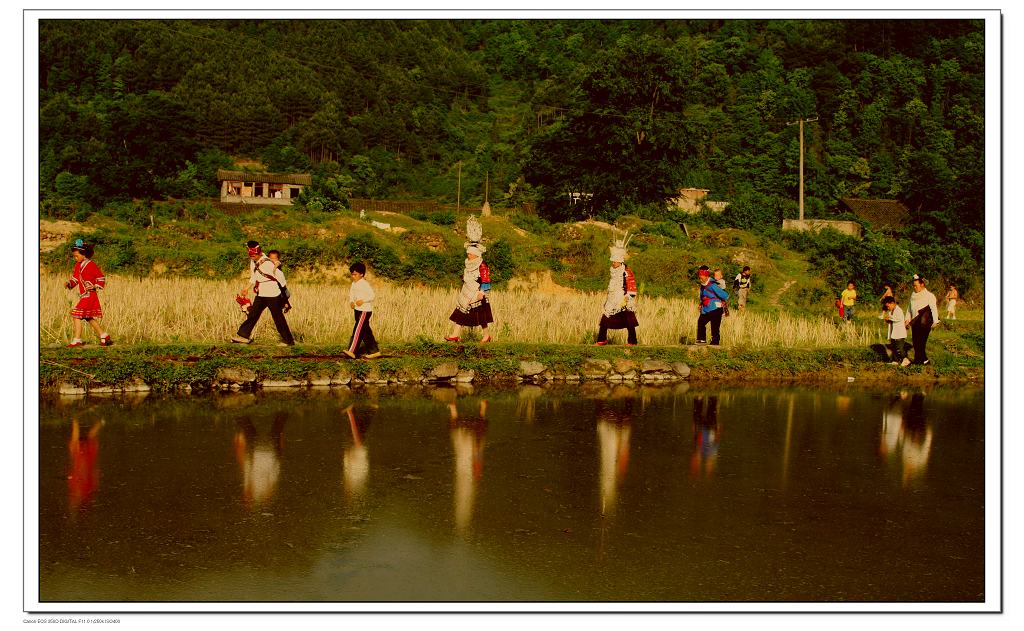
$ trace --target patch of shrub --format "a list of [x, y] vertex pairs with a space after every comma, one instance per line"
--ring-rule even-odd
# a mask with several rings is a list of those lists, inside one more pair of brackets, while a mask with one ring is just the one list
[[548, 235], [553, 234], [555, 230], [555, 226], [546, 220], [538, 216], [520, 213], [517, 213], [511, 216], [511, 223], [515, 226], [521, 229], [536, 235]]
[[429, 218], [429, 221], [435, 225], [446, 226], [451, 226], [455, 224], [457, 219], [455, 212], [451, 211], [442, 211], [433, 213]]
[[394, 279], [402, 279], [406, 270], [402, 265], [398, 255], [390, 248], [377, 242], [372, 234], [363, 232], [349, 235], [342, 243], [343, 258], [350, 262], [361, 260], [369, 264], [377, 274]]
[[491, 276], [492, 282], [503, 282], [507, 281], [513, 277], [517, 268], [517, 265], [512, 253], [512, 248], [505, 240], [499, 240], [489, 246], [485, 255], [485, 260], [491, 272]]

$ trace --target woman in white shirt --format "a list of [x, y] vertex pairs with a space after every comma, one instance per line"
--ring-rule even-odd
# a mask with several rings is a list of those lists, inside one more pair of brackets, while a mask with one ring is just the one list
[[231, 340], [236, 343], [247, 344], [252, 341], [251, 334], [264, 310], [269, 309], [281, 339], [280, 346], [294, 346], [294, 340], [283, 312], [284, 301], [282, 297], [281, 286], [285, 283], [284, 276], [271, 260], [263, 253], [259, 244], [255, 241], [249, 241], [246, 245], [250, 262], [250, 277], [248, 285], [241, 291], [239, 303], [246, 304], [249, 287], [253, 287], [256, 296], [248, 309], [248, 316]]
[[[916, 273], [913, 278], [913, 291], [905, 318], [905, 325], [911, 327], [912, 342], [914, 350], [914, 364], [925, 365], [930, 363], [926, 353], [926, 346], [928, 337], [932, 328], [938, 325], [939, 321], [936, 297], [925, 288], [926, 280]], [[904, 358], [903, 365], [909, 365], [909, 361]]]

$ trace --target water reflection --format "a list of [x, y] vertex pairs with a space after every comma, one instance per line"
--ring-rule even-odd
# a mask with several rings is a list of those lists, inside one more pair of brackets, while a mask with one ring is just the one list
[[601, 504], [601, 515], [614, 514], [617, 501], [618, 489], [627, 472], [630, 453], [630, 441], [633, 417], [633, 398], [616, 397], [616, 392], [613, 391], [611, 400], [600, 400], [596, 402], [597, 430], [600, 449], [600, 469], [599, 473]]
[[[120, 597], [133, 601], [256, 600], [435, 600], [922, 601], [977, 600], [986, 590], [984, 551], [985, 432], [983, 390], [930, 388], [924, 396], [848, 386], [774, 389], [699, 385], [695, 387], [533, 385], [522, 389], [370, 388], [300, 394], [269, 392], [179, 398], [156, 396], [130, 410], [116, 397], [41, 404], [39, 430], [39, 592], [46, 601], [99, 601]], [[730, 423], [730, 442], [722, 451], [724, 423]], [[373, 447], [373, 479], [370, 485], [369, 447]], [[69, 505], [89, 508], [69, 516]]]
[[376, 405], [360, 409], [357, 416], [354, 405], [349, 405], [343, 411], [346, 416], [352, 441], [344, 450], [343, 457], [343, 483], [346, 495], [350, 499], [358, 499], [363, 496], [367, 483], [369, 471], [369, 462], [367, 446], [364, 441], [371, 422], [377, 410]]
[[693, 403], [693, 443], [694, 449], [690, 462], [689, 472], [692, 477], [711, 476], [715, 471], [721, 439], [721, 428], [718, 417], [719, 399], [717, 395], [695, 395]]
[[881, 437], [879, 452], [891, 464], [899, 464], [902, 468], [901, 480], [904, 487], [909, 486], [923, 479], [930, 455], [933, 433], [924, 413], [925, 394], [920, 392], [909, 395], [905, 390], [892, 398], [883, 413]]
[[523, 419], [526, 423], [533, 424], [536, 414], [536, 401], [545, 393], [544, 389], [536, 385], [529, 384], [518, 387], [517, 396], [517, 407], [516, 416]]
[[454, 456], [454, 503], [455, 525], [458, 532], [466, 532], [471, 522], [477, 486], [482, 477], [484, 440], [487, 428], [486, 414], [487, 410], [487, 400], [481, 400], [479, 404], [478, 415], [474, 417], [460, 417], [455, 400], [449, 403], [450, 420], [449, 427]]
[[284, 447], [284, 432], [287, 416], [283, 411], [275, 414], [269, 435], [261, 438], [252, 420], [247, 417], [238, 420], [234, 440], [235, 455], [242, 477], [242, 495], [243, 503], [247, 508], [254, 509], [259, 508], [271, 500], [277, 487], [280, 474], [280, 462]]
[[92, 425], [83, 437], [78, 419], [72, 421], [71, 435], [68, 443], [69, 453], [69, 464], [67, 477], [69, 506], [72, 517], [80, 510], [88, 507], [99, 487], [100, 475], [98, 459], [99, 449], [99, 433], [104, 422], [100, 421]]

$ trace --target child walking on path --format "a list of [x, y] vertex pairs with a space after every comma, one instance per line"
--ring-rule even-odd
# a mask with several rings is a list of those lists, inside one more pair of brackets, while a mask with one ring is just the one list
[[905, 324], [905, 318], [903, 310], [898, 305], [894, 297], [887, 296], [882, 299], [882, 303], [888, 328], [888, 337], [890, 348], [892, 351], [892, 364], [897, 365], [901, 363], [905, 357], [905, 351], [907, 332]]
[[857, 294], [854, 281], [850, 281], [847, 286], [847, 287], [841, 294], [841, 298], [844, 314], [843, 312], [843, 317], [846, 322], [851, 322], [854, 315]]
[[98, 334], [100, 346], [109, 346], [112, 342], [109, 334], [103, 330], [98, 321], [103, 315], [97, 292], [105, 286], [106, 279], [98, 265], [92, 260], [93, 246], [80, 239], [76, 239], [71, 251], [75, 261], [71, 276], [65, 283], [65, 288], [70, 289], [77, 288], [79, 295], [79, 301], [70, 313], [73, 320], [73, 340], [66, 346], [70, 348], [84, 346], [82, 338], [83, 320]]
[[491, 286], [489, 270], [481, 258], [486, 249], [480, 242], [482, 237], [482, 226], [472, 214], [467, 221], [467, 236], [469, 240], [465, 243], [466, 253], [464, 272], [462, 278], [463, 283], [457, 299], [457, 305], [449, 318], [453, 325], [451, 333], [444, 339], [455, 342], [460, 341], [461, 327], [466, 326], [480, 326], [484, 335], [480, 342], [489, 343], [493, 338], [487, 331], [488, 325], [494, 321], [488, 297]]
[[604, 305], [596, 345], [602, 346], [607, 344], [607, 333], [609, 329], [627, 329], [627, 344], [634, 347], [638, 343], [636, 329], [639, 325], [635, 313], [636, 308], [637, 286], [633, 271], [625, 265], [626, 249], [629, 240], [628, 236], [616, 242], [610, 247], [611, 252], [610, 256], [611, 266], [607, 297]]
[[381, 356], [376, 339], [370, 326], [370, 319], [372, 315], [375, 293], [370, 284], [365, 278], [366, 270], [365, 263], [357, 262], [350, 266], [350, 272], [352, 280], [349, 295], [349, 305], [354, 311], [354, 325], [352, 335], [348, 349], [342, 352], [353, 359], [360, 354], [367, 359], [374, 359]]

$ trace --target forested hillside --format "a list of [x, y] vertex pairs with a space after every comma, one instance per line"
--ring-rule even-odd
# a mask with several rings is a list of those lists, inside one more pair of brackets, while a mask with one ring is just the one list
[[[782, 218], [796, 216], [799, 154], [797, 119], [818, 117], [806, 125], [806, 215], [832, 217], [841, 197], [897, 198], [912, 211], [915, 226], [896, 236], [911, 244], [901, 250], [936, 257], [927, 263], [960, 273], [982, 262], [984, 243], [984, 39], [982, 22], [945, 20], [463, 21], [46, 20], [40, 24], [40, 202], [44, 216], [77, 216], [116, 200], [202, 197], [216, 195], [215, 170], [242, 158], [258, 160], [270, 170], [314, 173], [314, 186], [299, 199], [299, 206], [342, 210], [349, 196], [455, 200], [460, 175], [462, 203], [482, 203], [487, 176], [492, 206], [517, 206], [529, 200], [550, 220], [629, 215], [666, 220], [664, 202], [683, 186], [707, 188], [732, 205], [717, 222], [752, 230], [776, 230]], [[584, 204], [568, 206], [566, 192], [592, 193]]]

